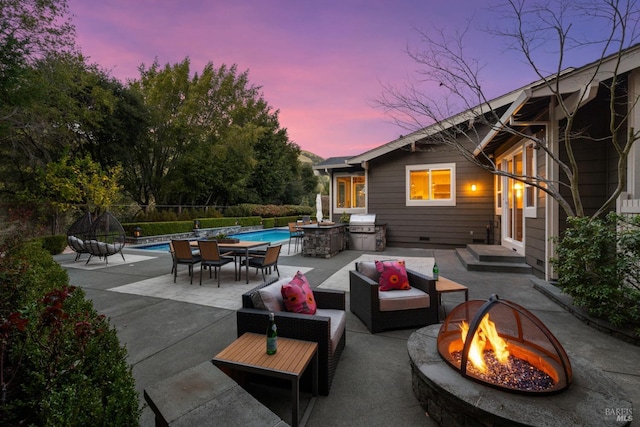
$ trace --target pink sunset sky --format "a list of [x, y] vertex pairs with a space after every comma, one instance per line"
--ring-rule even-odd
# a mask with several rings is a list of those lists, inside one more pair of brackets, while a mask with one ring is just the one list
[[[139, 77], [138, 67], [143, 64], [149, 67], [157, 57], [160, 64], [174, 64], [190, 57], [192, 72], [200, 72], [209, 61], [215, 66], [236, 64], [240, 72], [248, 70], [250, 83], [262, 87], [263, 96], [272, 108], [279, 111], [280, 125], [288, 130], [289, 138], [303, 149], [324, 157], [355, 155], [391, 141], [410, 132], [395, 125], [372, 101], [382, 95], [383, 85], [403, 86], [414, 74], [418, 67], [405, 52], [407, 47], [421, 47], [416, 29], [462, 25], [472, 17], [478, 28], [488, 25], [493, 15], [484, 2], [469, 0], [432, 1], [346, 0], [307, 1], [303, 0], [240, 0], [234, 1], [176, 0], [68, 0], [77, 33], [77, 43], [84, 55], [123, 82]], [[485, 71], [485, 87], [490, 97], [506, 93], [536, 79], [515, 54], [506, 52], [498, 45], [499, 41], [482, 31], [475, 30], [469, 41], [470, 52], [492, 58]]]

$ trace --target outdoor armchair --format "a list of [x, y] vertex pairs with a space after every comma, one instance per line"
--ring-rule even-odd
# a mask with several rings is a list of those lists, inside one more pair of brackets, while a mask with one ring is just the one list
[[119, 253], [124, 261], [124, 256], [122, 250], [125, 245], [125, 230], [115, 216], [109, 212], [105, 211], [93, 221], [91, 214], [87, 212], [73, 224], [67, 231], [67, 242], [70, 248], [77, 253], [75, 260], [76, 262], [82, 253], [86, 253], [90, 254], [85, 264], [88, 264], [92, 257], [96, 256], [108, 263], [108, 257]]
[[121, 224], [113, 214], [106, 210], [92, 222], [90, 236], [90, 240], [85, 240], [85, 247], [90, 254], [87, 264], [93, 256], [98, 256], [101, 260], [103, 257], [108, 264], [108, 257], [119, 253], [124, 261], [125, 259], [122, 250], [124, 248], [126, 235], [125, 231]]
[[[293, 278], [289, 277], [268, 281], [242, 295], [242, 308], [237, 311], [237, 333], [238, 337], [247, 332], [264, 334], [269, 323], [269, 313], [274, 312], [279, 336], [295, 339], [318, 342], [319, 382], [319, 394], [328, 395], [339, 360], [346, 343], [346, 333], [345, 292], [332, 290], [313, 288], [313, 293], [317, 306], [317, 312], [313, 315], [259, 308], [260, 304], [259, 291], [271, 291], [276, 297], [282, 285], [290, 282]], [[304, 387], [311, 382], [306, 373], [303, 379]]]
[[76, 256], [75, 261], [77, 261], [83, 253], [87, 253], [89, 252], [85, 246], [84, 241], [89, 239], [91, 233], [92, 219], [91, 213], [87, 212], [72, 224], [67, 231], [67, 243], [72, 250], [76, 252]]
[[[370, 332], [375, 333], [395, 329], [405, 329], [439, 323], [439, 300], [436, 288], [436, 281], [431, 278], [411, 270], [406, 270], [411, 290], [396, 290], [380, 292], [378, 279], [375, 275], [375, 267], [372, 267], [373, 261], [356, 262], [356, 270], [349, 271], [350, 283], [350, 310], [363, 322]], [[386, 300], [381, 308], [381, 293]]]

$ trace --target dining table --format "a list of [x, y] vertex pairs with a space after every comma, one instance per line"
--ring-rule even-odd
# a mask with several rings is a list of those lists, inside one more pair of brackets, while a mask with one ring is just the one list
[[[218, 243], [218, 247], [221, 252], [232, 251], [237, 254], [242, 251], [244, 251], [243, 255], [246, 261], [249, 257], [250, 250], [258, 248], [264, 246], [269, 246], [271, 242], [257, 241], [245, 241], [241, 240], [233, 243]], [[245, 261], [246, 277], [246, 283], [249, 284], [249, 263]], [[199, 242], [196, 240], [191, 242], [191, 246], [197, 247]], [[241, 280], [241, 272], [240, 276], [237, 280]]]

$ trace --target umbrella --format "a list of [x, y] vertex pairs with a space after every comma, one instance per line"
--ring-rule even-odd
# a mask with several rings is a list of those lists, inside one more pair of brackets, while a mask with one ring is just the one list
[[318, 222], [321, 222], [322, 220], [322, 204], [321, 195], [322, 194], [318, 193], [316, 199], [316, 218]]

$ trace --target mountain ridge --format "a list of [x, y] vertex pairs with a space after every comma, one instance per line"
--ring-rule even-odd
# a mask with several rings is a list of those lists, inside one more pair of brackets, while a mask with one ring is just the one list
[[309, 151], [304, 150], [300, 150], [299, 160], [304, 163], [310, 163], [313, 165], [315, 165], [325, 160], [325, 159]]

